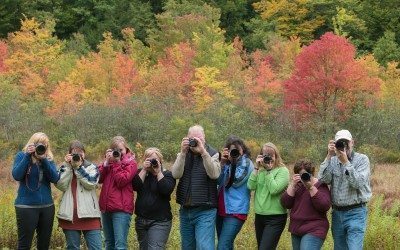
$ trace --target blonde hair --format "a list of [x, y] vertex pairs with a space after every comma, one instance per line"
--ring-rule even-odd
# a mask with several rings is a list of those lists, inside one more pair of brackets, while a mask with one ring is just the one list
[[285, 166], [282, 159], [278, 148], [273, 143], [269, 142], [263, 145], [261, 149], [261, 155], [263, 150], [263, 149], [267, 147], [273, 149], [275, 153], [275, 162], [274, 167], [283, 166]]
[[48, 160], [53, 160], [54, 157], [52, 152], [51, 149], [48, 136], [44, 133], [42, 132], [38, 132], [34, 134], [33, 134], [23, 149], [23, 151], [25, 151], [26, 152], [29, 145], [40, 143], [46, 146], [46, 155]]
[[144, 159], [146, 159], [151, 156], [154, 152], [156, 154], [159, 159], [159, 160], [162, 165], [163, 160], [163, 156], [161, 152], [158, 148], [154, 147], [149, 147], [151, 148], [146, 149], [144, 153]]
[[120, 143], [124, 144], [123, 145], [126, 149], [126, 151], [132, 153], [132, 151], [129, 146], [127, 142], [124, 137], [120, 136], [114, 136], [112, 140], [110, 146], [111, 149], [116, 148], [117, 148]]

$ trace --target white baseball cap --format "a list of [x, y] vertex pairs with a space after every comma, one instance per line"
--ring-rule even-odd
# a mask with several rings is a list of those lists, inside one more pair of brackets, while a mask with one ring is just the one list
[[341, 130], [337, 132], [335, 136], [335, 141], [338, 141], [340, 139], [345, 139], [350, 141], [352, 140], [352, 136], [350, 132], [347, 130]]

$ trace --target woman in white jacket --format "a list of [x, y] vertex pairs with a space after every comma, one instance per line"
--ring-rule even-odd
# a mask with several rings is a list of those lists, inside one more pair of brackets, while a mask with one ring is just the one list
[[99, 178], [99, 172], [97, 167], [85, 159], [85, 150], [83, 144], [78, 141], [73, 141], [70, 146], [68, 154], [65, 157], [65, 161], [59, 168], [60, 179], [56, 185], [59, 190], [63, 191], [63, 194], [57, 215], [60, 227], [62, 228], [66, 238], [67, 249], [80, 249], [80, 243], [81, 235], [83, 233], [88, 249], [102, 249], [100, 213], [98, 199], [96, 193], [96, 189]]

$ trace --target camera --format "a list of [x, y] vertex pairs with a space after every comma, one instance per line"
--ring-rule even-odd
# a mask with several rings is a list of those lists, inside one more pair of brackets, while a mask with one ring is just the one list
[[155, 168], [158, 167], [158, 161], [157, 160], [153, 158], [153, 159], [150, 160], [150, 163], [151, 167]]
[[80, 154], [75, 154], [77, 153], [73, 154], [72, 155], [72, 161], [74, 162], [78, 162], [82, 159], [81, 158]]
[[115, 158], [119, 158], [121, 155], [120, 149], [113, 149], [112, 156]]
[[306, 182], [311, 180], [311, 174], [307, 172], [303, 172], [305, 173], [302, 173], [300, 177], [302, 181]]
[[234, 148], [229, 151], [229, 156], [233, 159], [237, 159], [240, 155], [240, 153], [238, 149]]
[[335, 142], [335, 146], [338, 150], [342, 151], [346, 150], [345, 149], [348, 145], [348, 144], [347, 140], [343, 139], [340, 139]]
[[270, 164], [272, 161], [272, 157], [271, 156], [267, 154], [268, 155], [264, 155], [263, 158], [263, 162], [266, 164]]
[[197, 142], [195, 139], [191, 138], [189, 140], [189, 146], [192, 147], [196, 147], [198, 143]]
[[37, 143], [35, 146], [35, 151], [37, 155], [43, 155], [46, 153], [46, 149], [47, 150], [45, 145], [40, 143]]

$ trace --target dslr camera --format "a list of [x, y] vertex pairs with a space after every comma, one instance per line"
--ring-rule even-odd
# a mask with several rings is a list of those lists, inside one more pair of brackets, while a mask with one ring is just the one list
[[113, 149], [112, 154], [113, 157], [115, 158], [119, 158], [121, 155], [121, 150], [117, 148], [115, 149]]
[[80, 154], [75, 153], [73, 154], [72, 155], [72, 161], [75, 162], [79, 162], [81, 159], [82, 158]]
[[300, 177], [302, 181], [306, 182], [311, 180], [311, 174], [307, 172], [303, 172], [305, 173], [302, 173]]
[[36, 155], [43, 155], [45, 154], [47, 149], [45, 145], [41, 143], [37, 143], [36, 145], [35, 143], [35, 149]]
[[344, 139], [340, 139], [335, 142], [335, 146], [338, 150], [342, 151], [346, 150], [345, 149], [348, 145], [348, 141]]
[[197, 142], [195, 139], [191, 138], [189, 138], [189, 146], [192, 147], [196, 147], [198, 143]]
[[272, 161], [272, 157], [268, 154], [266, 155], [264, 155], [263, 158], [263, 162], [266, 164], [270, 164]]
[[150, 160], [150, 164], [152, 168], [157, 168], [158, 166], [158, 161], [154, 158]]
[[239, 150], [235, 148], [234, 148], [229, 151], [229, 155], [232, 159], [236, 159], [239, 158], [240, 154]]

